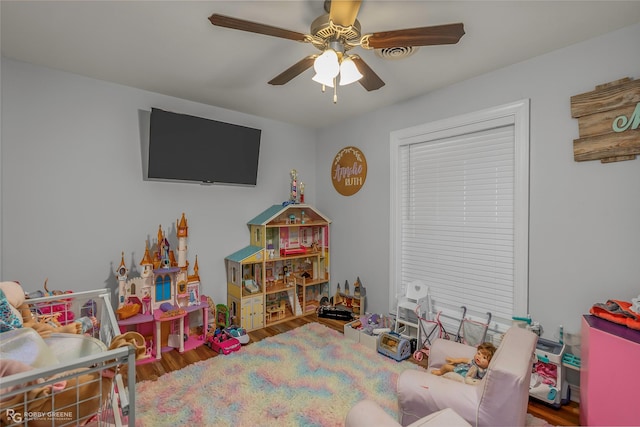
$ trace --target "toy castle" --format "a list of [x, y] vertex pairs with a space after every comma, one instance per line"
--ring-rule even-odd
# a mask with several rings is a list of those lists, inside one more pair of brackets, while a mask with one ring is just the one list
[[148, 314], [159, 308], [163, 303], [168, 303], [177, 308], [200, 304], [200, 279], [198, 273], [198, 261], [196, 256], [193, 275], [188, 275], [187, 247], [188, 227], [184, 212], [182, 217], [176, 221], [178, 245], [177, 252], [177, 260], [161, 227], [158, 228], [157, 248], [151, 256], [148, 242], [146, 242], [145, 252], [140, 264], [142, 271], [140, 277], [129, 279], [123, 252], [121, 261], [116, 271], [118, 283], [118, 309], [129, 303], [137, 303], [141, 308], [141, 314]]

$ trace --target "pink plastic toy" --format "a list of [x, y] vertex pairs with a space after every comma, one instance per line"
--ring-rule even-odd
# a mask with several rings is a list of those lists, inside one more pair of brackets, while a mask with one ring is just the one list
[[210, 335], [207, 339], [207, 343], [211, 349], [218, 352], [219, 354], [223, 354], [227, 355], [234, 351], [240, 350], [241, 346], [240, 342], [236, 338], [232, 337], [225, 332], [224, 331], [220, 332], [216, 331], [217, 333], [213, 336]]

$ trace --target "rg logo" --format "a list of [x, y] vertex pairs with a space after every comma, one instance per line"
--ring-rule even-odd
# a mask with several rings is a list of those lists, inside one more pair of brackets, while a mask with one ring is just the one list
[[6, 412], [7, 417], [13, 421], [15, 423], [21, 423], [23, 420], [23, 414], [19, 412], [17, 412], [13, 409], [7, 409]]

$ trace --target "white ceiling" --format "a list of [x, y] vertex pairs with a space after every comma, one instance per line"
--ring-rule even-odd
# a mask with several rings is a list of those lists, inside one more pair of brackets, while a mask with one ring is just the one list
[[354, 49], [387, 84], [381, 89], [367, 93], [358, 83], [339, 88], [338, 103], [333, 105], [330, 93], [321, 93], [320, 86], [311, 80], [314, 71], [309, 69], [284, 86], [270, 86], [268, 81], [307, 55], [318, 52], [312, 45], [273, 37], [213, 26], [208, 19], [213, 12], [308, 34], [310, 22], [324, 12], [322, 0], [276, 1], [54, 1], [0, 1], [2, 56], [146, 90], [260, 116], [312, 127], [322, 127], [385, 106], [636, 23], [640, 22], [640, 1], [394, 1], [364, 0], [358, 16], [363, 33], [463, 22], [466, 33], [457, 45], [422, 47], [411, 57], [395, 60], [377, 58], [373, 50]]

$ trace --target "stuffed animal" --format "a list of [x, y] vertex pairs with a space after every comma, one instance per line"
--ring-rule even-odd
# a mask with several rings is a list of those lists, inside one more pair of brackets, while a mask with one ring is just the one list
[[55, 314], [45, 319], [49, 321], [40, 321], [34, 318], [27, 303], [25, 294], [20, 284], [14, 281], [0, 282], [0, 332], [3, 332], [23, 327], [30, 327], [37, 331], [44, 338], [49, 337], [51, 333], [82, 333], [82, 322], [73, 322], [66, 325], [61, 325], [56, 321]]

